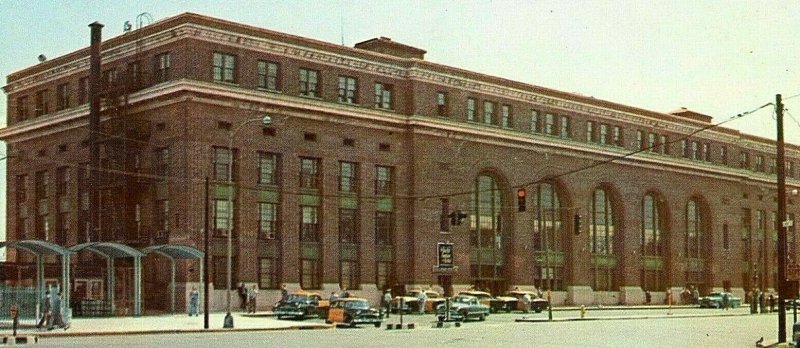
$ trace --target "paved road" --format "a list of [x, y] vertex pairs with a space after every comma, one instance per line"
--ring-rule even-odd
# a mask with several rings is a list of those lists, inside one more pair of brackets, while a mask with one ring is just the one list
[[[39, 347], [129, 347], [133, 346], [208, 347], [228, 346], [232, 347], [261, 346], [284, 347], [483, 347], [529, 347], [533, 345], [548, 347], [754, 347], [755, 340], [762, 336], [773, 343], [777, 337], [777, 319], [775, 314], [749, 315], [736, 315], [709, 317], [666, 316], [663, 310], [619, 310], [615, 311], [590, 311], [588, 315], [613, 317], [632, 316], [651, 317], [652, 319], [538, 322], [534, 323], [514, 323], [519, 314], [493, 314], [484, 322], [469, 322], [458, 328], [435, 329], [430, 326], [433, 316], [411, 316], [407, 318], [419, 326], [413, 330], [389, 330], [367, 327], [352, 329], [271, 331], [263, 332], [200, 333], [91, 337], [55, 337], [41, 339]], [[676, 311], [680, 314], [720, 312], [717, 310], [684, 309]], [[553, 318], [574, 316], [578, 313], [556, 311]], [[745, 314], [747, 309], [737, 309], [725, 314]], [[546, 313], [536, 314], [546, 319]], [[791, 326], [792, 316], [787, 321]], [[787, 331], [791, 336], [791, 327]]]

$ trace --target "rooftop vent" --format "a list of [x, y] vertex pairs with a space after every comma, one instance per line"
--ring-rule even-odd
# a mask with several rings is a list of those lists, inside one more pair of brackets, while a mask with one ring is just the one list
[[392, 39], [387, 37], [379, 37], [355, 44], [355, 48], [386, 54], [402, 58], [418, 59], [423, 60], [426, 52], [425, 50], [420, 49], [410, 46], [392, 41]]

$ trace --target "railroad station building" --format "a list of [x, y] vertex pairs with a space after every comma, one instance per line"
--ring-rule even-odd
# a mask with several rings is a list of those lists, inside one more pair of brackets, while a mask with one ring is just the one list
[[[552, 289], [555, 304], [641, 304], [649, 291], [654, 302], [692, 285], [704, 292], [727, 289], [742, 297], [750, 288], [773, 289], [777, 278], [777, 229], [783, 220], [777, 216], [775, 142], [712, 124], [712, 117], [683, 108], [670, 112], [653, 111], [461, 69], [425, 60], [426, 51], [381, 36], [349, 47], [185, 12], [102, 41], [101, 121], [96, 136], [101, 155], [98, 168], [90, 167], [89, 46], [7, 75], [8, 125], [0, 130], [0, 138], [8, 144], [7, 227], [9, 240], [43, 240], [65, 246], [94, 241], [113, 241], [139, 249], [156, 244], [184, 244], [204, 250], [205, 212], [209, 211], [209, 256], [214, 309], [224, 308], [228, 232], [232, 239], [232, 284], [258, 285], [261, 306], [273, 305], [282, 284], [326, 294], [344, 289], [377, 302], [381, 289], [441, 286], [448, 294], [476, 286], [497, 294], [514, 287]], [[143, 261], [144, 310], [163, 310], [169, 270], [162, 261]], [[85, 285], [92, 284], [101, 292], [107, 285], [96, 256], [72, 257], [73, 275], [82, 274], [79, 297], [93, 296]], [[89, 171], [99, 171], [99, 223], [89, 228]], [[800, 147], [788, 144], [786, 167], [789, 188], [800, 186]], [[194, 264], [180, 263], [177, 276], [182, 290], [198, 285], [200, 275]], [[25, 268], [33, 259], [9, 249], [8, 264]], [[116, 287], [131, 287], [130, 269], [121, 261]], [[789, 259], [796, 258], [795, 227], [788, 227]], [[788, 196], [788, 220], [796, 217], [798, 197]]]

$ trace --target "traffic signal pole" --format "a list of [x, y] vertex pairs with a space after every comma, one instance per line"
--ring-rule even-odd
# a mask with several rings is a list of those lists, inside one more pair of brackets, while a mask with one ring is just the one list
[[[777, 272], [778, 302], [778, 342], [782, 343], [786, 342], [786, 313], [785, 302], [787, 285], [786, 278], [786, 263], [787, 259], [786, 246], [787, 239], [786, 232], [787, 228], [782, 225], [777, 232], [777, 250], [778, 268]], [[785, 156], [783, 126], [783, 107], [781, 95], [777, 93], [776, 98], [777, 143], [777, 152], [776, 156], [777, 174], [777, 194], [778, 204], [777, 213], [779, 221], [786, 222], [786, 196], [785, 169]]]

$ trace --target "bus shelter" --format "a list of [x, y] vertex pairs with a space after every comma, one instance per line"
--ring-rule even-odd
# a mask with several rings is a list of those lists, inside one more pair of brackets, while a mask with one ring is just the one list
[[[176, 300], [176, 284], [175, 280], [176, 276], [176, 260], [187, 260], [196, 259], [200, 261], [200, 284], [203, 284], [204, 266], [204, 253], [194, 247], [182, 245], [175, 245], [165, 244], [146, 247], [141, 251], [147, 254], [154, 253], [168, 258], [171, 262], [171, 280], [170, 284], [171, 302], [171, 309], [172, 313], [175, 313]], [[202, 303], [202, 294], [200, 303]]]
[[134, 275], [133, 284], [133, 316], [141, 316], [142, 287], [141, 258], [146, 255], [138, 250], [124, 244], [109, 242], [87, 242], [70, 247], [69, 250], [76, 252], [87, 250], [102, 256], [107, 260], [107, 282], [109, 290], [106, 295], [111, 307], [112, 313], [115, 313], [115, 270], [114, 261], [118, 258], [125, 258], [129, 257], [133, 258]]

